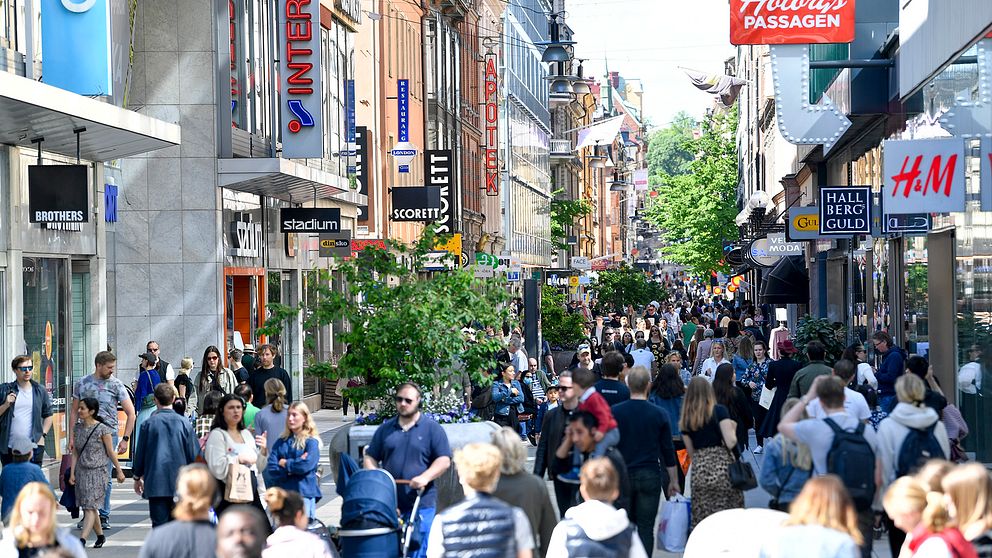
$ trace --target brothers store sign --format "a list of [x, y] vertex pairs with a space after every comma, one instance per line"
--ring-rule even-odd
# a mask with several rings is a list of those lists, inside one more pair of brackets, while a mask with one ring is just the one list
[[81, 223], [88, 222], [88, 182], [86, 165], [51, 165], [39, 166], [33, 165], [28, 167], [29, 195], [29, 223]]
[[845, 187], [820, 187], [819, 220], [819, 231], [821, 235], [840, 235], [871, 234], [871, 188], [867, 186], [847, 186]]
[[792, 44], [849, 43], [853, 41], [855, 29], [855, 0], [730, 0], [730, 15], [731, 43], [736, 45], [757, 44]]

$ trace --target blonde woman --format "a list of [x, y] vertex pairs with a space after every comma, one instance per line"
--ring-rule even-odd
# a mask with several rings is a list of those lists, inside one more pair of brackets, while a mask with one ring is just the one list
[[76, 558], [86, 558], [86, 553], [79, 539], [75, 538], [67, 528], [57, 527], [56, 521], [57, 503], [50, 487], [46, 483], [32, 482], [24, 486], [16, 498], [8, 526], [3, 530], [0, 542], [0, 556], [8, 557], [33, 556], [40, 555], [45, 549], [58, 550]]
[[267, 443], [270, 452], [278, 437], [285, 430], [287, 414], [287, 396], [284, 384], [279, 379], [271, 378], [264, 383], [266, 405], [254, 416], [254, 431], [256, 435], [267, 435]]
[[992, 558], [992, 478], [985, 466], [979, 463], [970, 463], [957, 466], [942, 479], [942, 490], [950, 502], [950, 512], [958, 528], [966, 539], [971, 542], [980, 558]]
[[526, 448], [521, 444], [519, 435], [507, 426], [491, 433], [492, 444], [497, 448], [502, 456], [499, 481], [492, 495], [501, 500], [524, 511], [530, 523], [541, 557], [546, 555], [553, 530], [558, 520], [543, 479], [525, 470], [527, 458]]
[[944, 495], [938, 492], [930, 491], [916, 477], [899, 477], [890, 485], [882, 500], [886, 513], [891, 519], [895, 526], [908, 535], [899, 555], [903, 557], [934, 558], [952, 557], [959, 558], [971, 558], [977, 556], [974, 549], [957, 528], [952, 525], [948, 507], [945, 502]]
[[173, 511], [174, 520], [155, 528], [150, 532], [141, 548], [139, 558], [214, 558], [216, 550], [216, 535], [209, 513], [216, 491], [216, 482], [207, 467], [201, 464], [192, 464], [180, 468], [176, 484], [176, 496], [178, 500]]
[[[770, 534], [763, 543], [759, 556], [763, 558], [857, 558], [862, 555], [859, 546], [863, 540], [858, 527], [857, 514], [852, 501], [840, 479], [832, 474], [809, 480], [791, 505], [789, 517], [778, 531]], [[766, 454], [765, 463], [770, 458]]]
[[685, 446], [692, 461], [691, 500], [692, 528], [705, 518], [719, 511], [744, 507], [744, 493], [734, 488], [730, 483], [728, 468], [733, 461], [731, 450], [737, 445], [736, 424], [730, 417], [729, 411], [725, 406], [717, 404], [713, 387], [705, 377], [697, 376], [690, 381], [683, 403], [679, 426]]
[[187, 356], [181, 359], [179, 371], [174, 382], [179, 398], [182, 398], [186, 403], [186, 416], [192, 416], [197, 408], [199, 408], [197, 395], [192, 378], [192, 371], [194, 364], [193, 359]]
[[267, 479], [271, 481], [272, 486], [297, 492], [304, 498], [304, 507], [308, 518], [316, 519], [316, 503], [322, 496], [317, 476], [320, 454], [319, 434], [309, 409], [304, 402], [294, 402], [288, 406], [285, 431], [273, 445], [268, 457]]
[[[779, 434], [765, 445], [765, 457], [760, 471], [759, 485], [773, 497], [768, 507], [781, 511], [788, 511], [789, 504], [797, 497], [812, 474], [812, 459], [809, 447]], [[801, 401], [797, 397], [785, 400], [782, 410], [783, 416]], [[808, 418], [804, 410], [800, 420]]]

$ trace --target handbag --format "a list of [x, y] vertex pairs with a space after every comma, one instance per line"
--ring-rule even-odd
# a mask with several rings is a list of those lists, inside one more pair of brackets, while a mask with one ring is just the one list
[[778, 387], [770, 389], [763, 385], [762, 388], [759, 399], [759, 405], [766, 410], [770, 408], [776, 392]]
[[731, 486], [737, 490], [746, 491], [758, 487], [757, 479], [751, 464], [742, 461], [728, 448], [727, 450], [733, 461], [728, 467], [728, 473]]
[[254, 492], [252, 486], [251, 478], [252, 474], [250, 468], [240, 463], [233, 463], [229, 465], [225, 486], [224, 500], [233, 503], [251, 503], [254, 499]]
[[[144, 396], [142, 400], [142, 409], [152, 408], [156, 407], [156, 401], [155, 403], [154, 393], [152, 393]], [[147, 369], [144, 372], [148, 378], [150, 386], [154, 389], [155, 385]]]
[[786, 477], [778, 491], [776, 493], [775, 497], [769, 501], [769, 508], [775, 510], [788, 512], [788, 504], [784, 504], [779, 500], [782, 492], [789, 481], [792, 475], [795, 471], [796, 467], [793, 465], [790, 469]]

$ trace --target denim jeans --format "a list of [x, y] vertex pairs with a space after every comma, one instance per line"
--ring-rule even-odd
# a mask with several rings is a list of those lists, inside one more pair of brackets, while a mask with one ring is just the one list
[[882, 411], [886, 413], [886, 414], [890, 414], [898, 402], [896, 395], [888, 395], [884, 396], [879, 396], [879, 405]]
[[631, 499], [630, 506], [631, 514], [630, 521], [637, 525], [638, 534], [646, 550], [654, 551], [654, 524], [658, 513], [662, 491], [662, 475], [660, 470], [644, 469], [636, 469], [629, 472], [629, 477], [631, 489]]
[[303, 498], [304, 504], [304, 512], [307, 517], [311, 519], [316, 519], [316, 498]]
[[[109, 519], [110, 511], [110, 507], [111, 493], [113, 485], [114, 473], [114, 468], [112, 462], [108, 465], [110, 473], [105, 496], [104, 505], [99, 511], [99, 515], [101, 519]], [[116, 452], [119, 444], [119, 435], [116, 428], [112, 434], [113, 451]]]

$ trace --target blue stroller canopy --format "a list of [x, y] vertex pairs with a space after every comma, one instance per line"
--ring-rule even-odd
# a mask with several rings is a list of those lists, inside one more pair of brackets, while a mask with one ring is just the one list
[[399, 518], [397, 514], [396, 486], [391, 475], [385, 470], [377, 469], [375, 470], [360, 470], [351, 475], [344, 493], [342, 511], [341, 528], [350, 530], [386, 527], [395, 529], [399, 528]]

